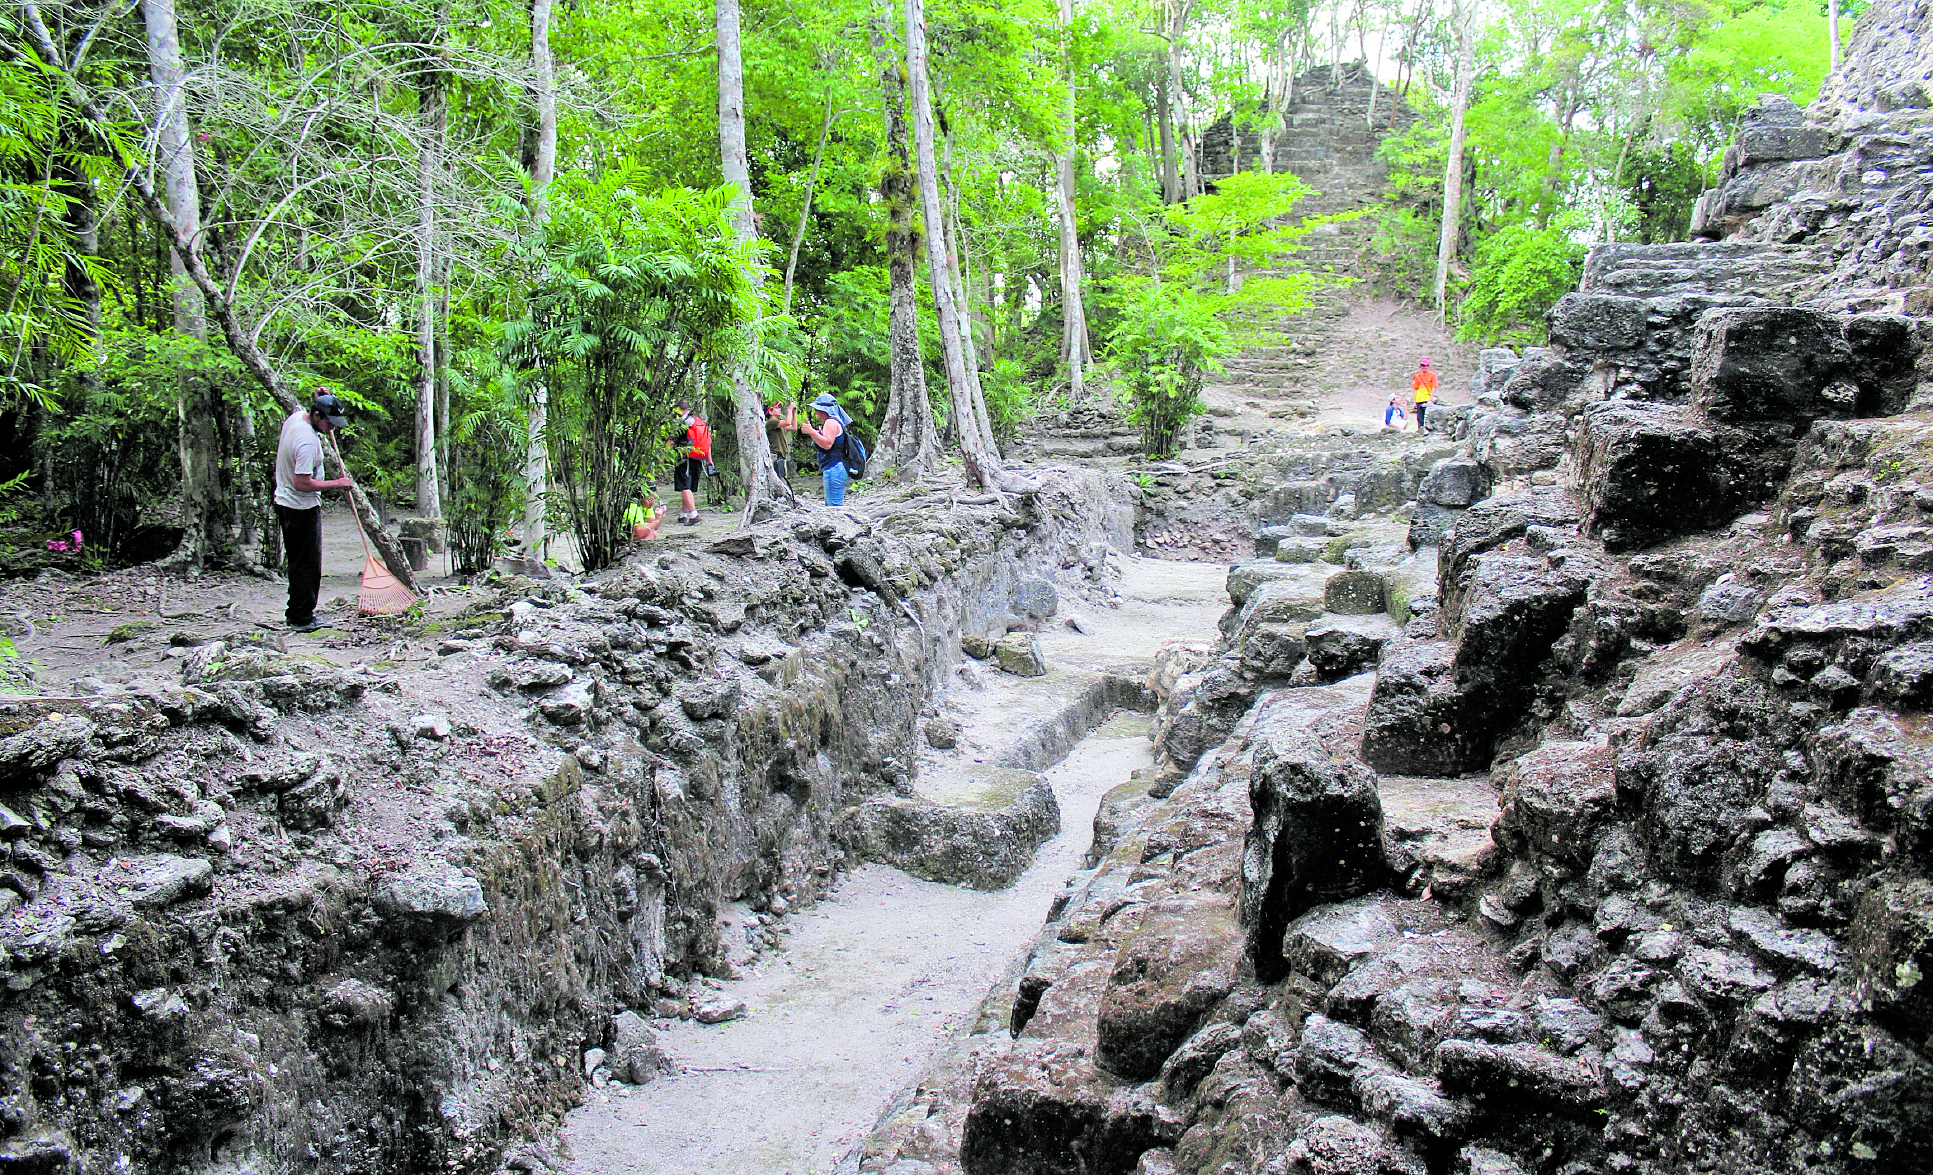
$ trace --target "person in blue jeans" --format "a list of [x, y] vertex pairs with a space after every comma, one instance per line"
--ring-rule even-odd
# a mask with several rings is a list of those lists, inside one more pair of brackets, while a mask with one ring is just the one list
[[851, 425], [850, 417], [830, 393], [820, 395], [812, 404], [813, 422], [799, 421], [795, 427], [812, 439], [818, 450], [817, 459], [822, 478], [826, 505], [842, 506], [850, 477], [846, 462], [848, 455], [846, 435]]

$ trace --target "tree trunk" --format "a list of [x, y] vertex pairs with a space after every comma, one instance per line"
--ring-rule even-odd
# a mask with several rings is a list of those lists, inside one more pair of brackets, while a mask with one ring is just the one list
[[[756, 241], [743, 102], [743, 71], [738, 0], [717, 0], [715, 13], [718, 72], [718, 118], [722, 174], [725, 184], [738, 192], [732, 213], [737, 238], [742, 242]], [[775, 472], [766, 438], [763, 404], [748, 377], [749, 361], [739, 361], [730, 370], [740, 470], [746, 489], [744, 516], [748, 522], [756, 521], [779, 503], [792, 501], [790, 486]]]
[[785, 268], [781, 313], [789, 315], [798, 259], [809, 223], [814, 191], [832, 126], [835, 118], [834, 91], [828, 86], [821, 130], [803, 195], [800, 213]]
[[885, 241], [889, 282], [889, 396], [886, 417], [877, 439], [875, 458], [883, 469], [893, 469], [908, 480], [926, 475], [941, 452], [926, 385], [917, 318], [916, 267], [921, 238], [915, 219], [916, 192], [911, 167], [905, 108], [905, 80], [900, 61], [887, 50], [883, 27], [892, 10], [888, 4], [874, 22], [874, 49], [880, 63], [887, 161], [881, 175], [880, 194], [888, 218]]
[[[538, 134], [532, 173], [530, 216], [533, 231], [546, 223], [548, 189], [554, 179], [557, 144], [557, 121], [555, 74], [550, 42], [552, 0], [532, 0], [531, 17], [532, 55], [536, 82], [534, 94], [538, 117]], [[549, 465], [546, 435], [548, 396], [544, 373], [539, 370], [529, 392], [524, 474], [526, 496], [523, 517], [524, 550], [532, 557], [543, 559], [547, 551], [546, 510]]]
[[1082, 291], [1082, 272], [1075, 204], [1078, 139], [1075, 74], [1072, 47], [1074, 11], [1073, 0], [1060, 0], [1060, 18], [1065, 89], [1062, 118], [1067, 141], [1058, 159], [1058, 181], [1056, 186], [1059, 226], [1059, 253], [1063, 327], [1060, 356], [1068, 371], [1070, 396], [1077, 403], [1085, 398], [1085, 370], [1091, 356]]
[[[232, 514], [221, 484], [220, 395], [210, 381], [184, 374], [177, 403], [179, 458], [182, 470], [184, 536], [174, 559], [191, 572], [233, 564], [236, 553], [233, 543]], [[185, 77], [174, 0], [145, 0], [142, 6], [151, 78], [155, 92], [154, 156], [162, 177], [166, 214], [181, 237], [195, 242], [201, 235], [198, 183], [186, 102]], [[188, 280], [180, 257], [169, 254], [174, 328], [183, 335], [205, 342], [206, 322], [201, 295]]]
[[1156, 96], [1161, 193], [1162, 204], [1172, 204], [1179, 199], [1180, 184], [1177, 165], [1177, 155], [1169, 90], [1168, 74], [1164, 72], [1159, 79]]
[[1841, 42], [1838, 0], [1828, 0], [1827, 8], [1829, 41], [1829, 70], [1836, 70], [1841, 60]]
[[1464, 0], [1456, 15], [1459, 57], [1452, 100], [1452, 126], [1444, 185], [1444, 198], [1439, 240], [1439, 250], [1433, 290], [1438, 323], [1447, 322], [1447, 283], [1450, 264], [1458, 244], [1466, 115], [1474, 67], [1474, 39], [1471, 25], [1474, 20], [1474, 2]]
[[[431, 68], [417, 77], [419, 126], [417, 178], [416, 297], [418, 368], [416, 378], [415, 434], [417, 479], [414, 508], [421, 517], [441, 518], [437, 439], [439, 426], [436, 410], [437, 370], [436, 325], [437, 224], [436, 199], [446, 118], [441, 75]], [[441, 28], [432, 36], [432, 46], [441, 44]]]
[[1192, 0], [1169, 0], [1169, 26], [1167, 30], [1165, 83], [1162, 90], [1164, 197], [1169, 203], [1185, 201], [1191, 194], [1191, 166], [1185, 157], [1186, 150], [1185, 133], [1176, 125], [1184, 121], [1176, 108], [1185, 105], [1181, 67], [1182, 41]]
[[965, 278], [967, 262], [959, 212], [959, 192], [953, 181], [952, 164], [953, 137], [949, 128], [946, 138], [945, 165], [939, 176], [943, 194], [943, 240], [947, 274], [950, 282], [957, 329], [962, 342], [965, 367], [983, 447], [998, 461], [998, 446], [993, 431], [980, 377], [981, 363], [977, 341], [974, 336], [972, 311]]
[[[943, 365], [968, 480], [981, 488], [997, 488], [999, 453], [987, 442], [989, 433], [982, 410], [976, 404], [976, 387], [969, 377], [948, 264], [936, 158], [934, 122], [929, 91], [923, 0], [905, 0], [906, 52], [921, 210], [928, 237], [929, 275], [941, 340]], [[933, 238], [938, 229], [938, 248]]]

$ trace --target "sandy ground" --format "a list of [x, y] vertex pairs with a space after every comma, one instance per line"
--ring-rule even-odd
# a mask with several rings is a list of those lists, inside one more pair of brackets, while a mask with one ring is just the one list
[[[570, 1117], [563, 1134], [573, 1157], [565, 1169], [575, 1175], [799, 1175], [829, 1171], [947, 1039], [968, 1027], [987, 993], [1041, 927], [1051, 902], [1091, 844], [1093, 817], [1102, 794], [1150, 763], [1145, 716], [1120, 713], [1090, 735], [1048, 775], [1062, 808], [1062, 830], [1011, 889], [988, 893], [921, 881], [884, 866], [868, 865], [851, 873], [828, 899], [789, 918], [789, 945], [725, 986], [727, 997], [747, 1003], [748, 1017], [716, 1026], [664, 1021], [661, 1041], [684, 1071], [640, 1088], [606, 1086]], [[1209, 636], [1226, 603], [1223, 566], [1136, 558], [1125, 561], [1121, 607], [1083, 615], [1089, 634], [1064, 629], [1042, 636], [1049, 658], [1059, 663], [1097, 666], [1144, 659], [1167, 638]], [[991, 745], [999, 732], [974, 728], [972, 713], [1010, 721], [1000, 707], [968, 707], [962, 735]]]

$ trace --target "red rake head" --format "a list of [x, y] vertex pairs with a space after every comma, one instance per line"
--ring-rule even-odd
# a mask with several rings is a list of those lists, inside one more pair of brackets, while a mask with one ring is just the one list
[[362, 584], [358, 599], [358, 612], [367, 615], [395, 615], [403, 612], [416, 603], [416, 597], [391, 574], [379, 559], [372, 556], [366, 558], [362, 574]]

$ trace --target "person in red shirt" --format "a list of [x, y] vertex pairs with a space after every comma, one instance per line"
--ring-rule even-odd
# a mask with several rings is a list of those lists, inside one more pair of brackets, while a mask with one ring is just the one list
[[1438, 377], [1432, 368], [1430, 358], [1424, 358], [1419, 361], [1419, 368], [1412, 380], [1413, 402], [1418, 433], [1425, 431], [1425, 417], [1427, 408], [1433, 400], [1434, 393], [1438, 385]]
[[694, 492], [700, 487], [711, 453], [711, 429], [692, 405], [680, 404], [675, 408], [682, 431], [676, 435], [674, 442], [679, 454], [674, 470], [674, 488], [680, 493], [682, 509], [678, 522], [685, 525], [696, 525], [699, 521]]

